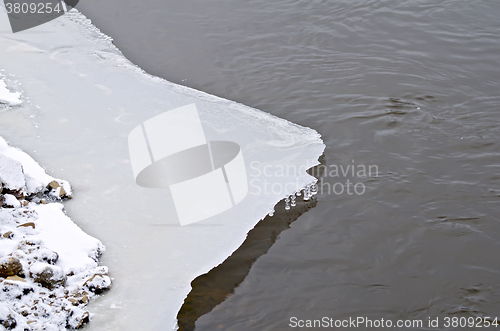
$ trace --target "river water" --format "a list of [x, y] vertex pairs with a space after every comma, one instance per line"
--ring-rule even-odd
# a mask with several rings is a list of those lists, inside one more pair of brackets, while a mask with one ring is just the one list
[[[291, 317], [305, 320], [326, 317], [341, 320], [360, 317], [389, 320], [412, 319], [425, 321], [422, 329], [449, 329], [444, 324], [446, 317], [500, 317], [500, 8], [499, 1], [383, 1], [235, 1], [84, 0], [77, 7], [111, 38], [130, 60], [148, 72], [174, 82], [246, 104], [318, 131], [326, 143], [326, 170], [320, 184], [317, 205], [297, 219], [253, 265], [245, 279], [228, 299], [196, 322], [196, 330], [288, 330]], [[427, 328], [428, 318], [439, 318], [439, 328]]]

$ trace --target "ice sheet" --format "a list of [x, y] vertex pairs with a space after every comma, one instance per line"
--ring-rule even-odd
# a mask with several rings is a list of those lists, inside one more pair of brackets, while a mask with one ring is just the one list
[[[251, 108], [198, 91], [176, 85], [145, 73], [126, 59], [112, 44], [110, 38], [102, 34], [81, 14], [73, 12], [41, 26], [11, 35], [6, 14], [0, 13], [0, 67], [16, 77], [25, 96], [30, 98], [15, 112], [0, 112], [0, 131], [7, 140], [32, 154], [54, 176], [67, 179], [73, 186], [73, 200], [64, 203], [68, 214], [85, 232], [101, 240], [107, 249], [101, 261], [109, 267], [114, 283], [113, 289], [90, 307], [94, 314], [87, 330], [175, 330], [176, 315], [190, 289], [190, 281], [219, 264], [243, 242], [248, 231], [271, 210], [278, 201], [315, 180], [304, 171], [315, 164], [325, 148], [317, 132]], [[127, 137], [136, 126], [160, 113], [193, 103], [197, 105], [207, 141], [233, 141], [241, 146], [248, 175], [250, 192], [237, 206], [203, 221], [182, 227], [176, 218], [167, 218], [174, 207], [170, 194], [166, 190], [142, 188], [136, 185], [129, 159]]]

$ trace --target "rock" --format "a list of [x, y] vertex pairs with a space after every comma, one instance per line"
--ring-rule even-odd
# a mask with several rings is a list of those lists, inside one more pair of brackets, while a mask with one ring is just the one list
[[13, 237], [14, 236], [12, 231], [9, 231], [3, 234], [4, 239], [5, 238], [12, 239]]
[[76, 325], [76, 329], [80, 329], [86, 324], [90, 321], [89, 314], [90, 313], [85, 311], [79, 318], [79, 322], [77, 326]]
[[10, 300], [21, 300], [22, 297], [34, 292], [33, 284], [26, 282], [22, 282], [15, 280], [4, 280], [0, 285], [0, 289], [2, 294], [2, 298], [7, 302]]
[[26, 282], [26, 280], [16, 275], [14, 276], [10, 276], [6, 278], [6, 280], [11, 281], [17, 281]]
[[95, 274], [84, 283], [84, 288], [86, 288], [91, 292], [92, 292], [96, 294], [100, 294], [107, 290], [111, 287], [111, 280], [109, 276], [105, 274]]
[[74, 306], [75, 304], [75, 306], [79, 304], [79, 301], [74, 298], [70, 297], [69, 296], [68, 301], [70, 301]]
[[25, 197], [25, 196], [22, 190], [20, 188], [19, 190], [11, 191], [8, 192], [15, 197], [17, 198], [15, 199], [24, 199]]
[[55, 265], [58, 260], [59, 256], [58, 253], [57, 253], [46, 248], [41, 248], [33, 255], [35, 255], [35, 259], [39, 261], [40, 262], [44, 262], [53, 265]]
[[41, 262], [35, 262], [30, 268], [30, 274], [34, 281], [51, 290], [58, 286], [64, 285], [66, 281], [66, 276], [61, 268], [56, 266]]
[[41, 240], [34, 239], [36, 240], [26, 240], [20, 241], [18, 245], [18, 249], [22, 250], [26, 252], [30, 249], [39, 249], [39, 245], [41, 244]]
[[72, 329], [79, 329], [83, 328], [84, 325], [89, 322], [90, 318], [89, 317], [89, 313], [78, 308], [74, 307], [70, 312], [67, 322], [67, 328]]
[[71, 302], [74, 306], [77, 306], [81, 304], [87, 304], [89, 301], [88, 293], [84, 291], [83, 290], [83, 294], [77, 291], [71, 294], [71, 296], [66, 295], [67, 300]]
[[17, 208], [21, 207], [21, 203], [19, 201], [14, 195], [10, 194], [5, 194], [4, 196], [4, 200], [3, 205], [7, 207], [16, 208]]
[[16, 160], [10, 158], [0, 153], [0, 180], [3, 184], [2, 186], [7, 189], [11, 191], [19, 191], [25, 188], [26, 184], [25, 176], [23, 170], [22, 164]]
[[18, 276], [24, 279], [26, 276], [23, 268], [20, 272], [18, 272], [17, 276]]
[[5, 202], [5, 198], [3, 194], [0, 194], [0, 207], [4, 206]]
[[34, 230], [35, 228], [35, 224], [32, 222], [27, 222], [29, 223], [25, 223], [17, 226], [18, 228], [21, 227], [29, 227], [31, 226]]
[[58, 189], [56, 188], [60, 187], [60, 185], [57, 181], [53, 181], [51, 182], [47, 185], [47, 189]]
[[53, 181], [48, 184], [47, 189], [54, 191], [53, 194], [60, 198], [62, 198], [67, 195], [67, 193], [61, 185], [56, 181]]
[[31, 263], [32, 262], [44, 262], [53, 265], [55, 265], [59, 257], [58, 253], [41, 246], [41, 242], [37, 241], [28, 241], [24, 240], [19, 243], [18, 248], [19, 250], [10, 254], [19, 258], [24, 259]]
[[0, 260], [0, 277], [4, 277], [13, 276], [17, 274], [21, 271], [22, 271], [22, 266], [18, 258], [12, 257], [5, 257], [1, 259]]
[[[8, 304], [3, 302], [0, 302], [0, 329], [4, 330], [5, 327], [5, 329], [10, 330], [14, 329], [17, 325], [17, 323], [15, 319], [12, 315], [12, 311]], [[2, 328], [3, 325], [4, 328]]]
[[10, 330], [12, 330], [16, 328], [17, 324], [17, 322], [13, 316], [9, 314], [9, 315], [4, 318], [0, 318], [0, 325], [2, 325], [5, 329]]

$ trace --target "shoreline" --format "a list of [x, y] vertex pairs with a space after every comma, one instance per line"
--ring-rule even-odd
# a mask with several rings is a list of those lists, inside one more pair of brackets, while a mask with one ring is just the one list
[[62, 202], [71, 198], [71, 188], [68, 182], [50, 177], [27, 153], [8, 145], [4, 139], [0, 137], [0, 305], [0, 324], [8, 330], [32, 330], [36, 329], [53, 330], [79, 329], [90, 321], [90, 314], [87, 307], [94, 298], [112, 286], [107, 267], [98, 265], [99, 257], [105, 249], [101, 242], [84, 233], [65, 213]]

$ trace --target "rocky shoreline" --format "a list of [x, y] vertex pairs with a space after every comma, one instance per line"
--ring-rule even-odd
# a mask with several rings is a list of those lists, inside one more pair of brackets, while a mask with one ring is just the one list
[[87, 306], [92, 299], [110, 288], [111, 282], [107, 267], [99, 265], [98, 259], [104, 248], [101, 242], [85, 233], [64, 213], [61, 201], [71, 198], [71, 188], [68, 182], [50, 177], [28, 154], [8, 145], [0, 136], [0, 329], [15, 330], [54, 330], [79, 329], [91, 320]]

